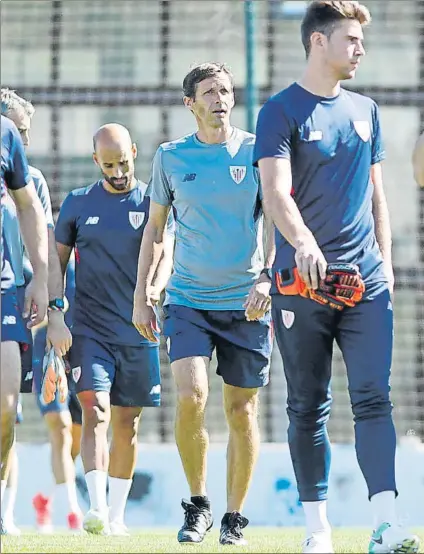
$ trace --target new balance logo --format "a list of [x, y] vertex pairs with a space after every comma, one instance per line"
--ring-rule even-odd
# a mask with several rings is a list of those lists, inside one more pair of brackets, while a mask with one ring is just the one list
[[161, 385], [159, 384], [153, 386], [150, 391], [150, 395], [157, 395], [161, 393]]
[[96, 225], [99, 221], [99, 217], [95, 216], [92, 216], [88, 217], [85, 223], [87, 225]]
[[6, 315], [3, 317], [2, 324], [5, 325], [15, 325], [16, 323], [16, 317], [12, 315]]
[[195, 173], [188, 173], [187, 175], [186, 173], [183, 179], [183, 182], [190, 182], [195, 180], [197, 174]]
[[25, 376], [24, 382], [25, 381], [29, 381], [33, 379], [33, 371], [28, 371]]

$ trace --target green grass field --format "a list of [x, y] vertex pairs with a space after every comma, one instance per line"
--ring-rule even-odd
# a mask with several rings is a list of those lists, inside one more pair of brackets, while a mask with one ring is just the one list
[[[58, 534], [47, 536], [26, 533], [20, 537], [2, 537], [1, 544], [1, 552], [9, 553], [148, 553], [199, 552], [204, 553], [232, 552], [261, 553], [292, 553], [301, 552], [301, 544], [303, 537], [302, 529], [284, 528], [251, 528], [246, 531], [245, 535], [250, 544], [245, 547], [223, 547], [218, 545], [218, 530], [212, 531], [202, 545], [181, 546], [176, 542], [176, 530], [139, 530], [129, 537], [97, 537], [85, 535]], [[335, 529], [332, 534], [336, 553], [364, 553], [368, 551], [369, 530], [347, 529]], [[424, 541], [424, 527], [413, 531]], [[422, 543], [420, 552], [424, 552]]]

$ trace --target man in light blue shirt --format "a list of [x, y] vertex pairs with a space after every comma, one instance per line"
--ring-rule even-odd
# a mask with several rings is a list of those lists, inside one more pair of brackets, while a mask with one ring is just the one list
[[224, 380], [224, 406], [230, 430], [228, 468], [227, 510], [221, 522], [220, 544], [245, 545], [242, 530], [249, 522], [241, 513], [258, 453], [259, 439], [257, 416], [258, 389], [268, 383], [271, 350], [269, 300], [270, 285], [269, 270], [273, 260], [273, 240], [268, 241], [265, 261], [262, 244], [263, 210], [261, 190], [257, 171], [252, 165], [255, 136], [230, 125], [230, 116], [234, 103], [233, 77], [225, 64], [207, 63], [193, 68], [183, 80], [184, 103], [197, 119], [198, 132], [160, 146], [153, 161], [151, 214], [141, 244], [137, 288], [135, 293], [133, 323], [143, 336], [154, 342], [157, 324], [150, 295], [150, 285], [163, 249], [163, 235], [169, 211], [172, 206], [176, 225], [174, 272], [166, 288], [164, 329], [173, 373], [178, 391], [176, 439], [192, 499], [182, 501], [186, 519], [178, 535], [179, 543], [200, 543], [214, 523], [206, 489], [206, 465], [208, 437], [204, 424], [204, 414], [208, 393], [208, 368], [214, 349], [218, 360], [217, 372]]

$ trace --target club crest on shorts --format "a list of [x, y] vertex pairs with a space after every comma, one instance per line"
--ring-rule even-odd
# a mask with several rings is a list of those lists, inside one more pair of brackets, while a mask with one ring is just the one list
[[295, 315], [294, 312], [282, 309], [281, 311], [283, 324], [288, 329], [290, 329], [293, 325], [295, 319]]
[[81, 366], [77, 366], [77, 367], [72, 368], [72, 376], [75, 383], [77, 383], [79, 380], [81, 376]]
[[129, 214], [129, 220], [131, 225], [135, 230], [139, 229], [143, 222], [145, 217], [145, 213], [143, 212], [138, 212], [130, 211]]
[[370, 138], [371, 134], [371, 132], [370, 125], [368, 121], [354, 121], [353, 123], [356, 131], [359, 136], [364, 142], [368, 142]]
[[244, 179], [246, 175], [246, 166], [230, 166], [230, 173], [233, 180], [236, 184], [240, 184]]

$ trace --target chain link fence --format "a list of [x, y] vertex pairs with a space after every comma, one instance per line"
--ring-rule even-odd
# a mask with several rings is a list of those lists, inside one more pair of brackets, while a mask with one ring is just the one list
[[[54, 207], [56, 211], [68, 190], [94, 182], [99, 177], [91, 159], [92, 135], [99, 126], [107, 122], [118, 122], [128, 127], [139, 149], [137, 172], [139, 178], [147, 180], [153, 154], [161, 141], [175, 138], [194, 130], [194, 118], [181, 104], [181, 82], [191, 63], [214, 60], [228, 62], [235, 75], [237, 104], [233, 116], [233, 124], [246, 127], [245, 92], [246, 82], [244, 4], [243, 0], [218, 0], [212, 3], [189, 0], [99, 0], [45, 1], [2, 0], [1, 5], [1, 81], [35, 104], [36, 109], [29, 152], [30, 162], [44, 172], [50, 185]], [[385, 179], [394, 236], [393, 254], [397, 280], [395, 307], [396, 334], [392, 386], [398, 434], [415, 433], [424, 438], [424, 271], [424, 196], [413, 181], [411, 162], [412, 146], [424, 124], [424, 0], [367, 0], [374, 21], [366, 31], [367, 55], [351, 88], [374, 98], [380, 105], [383, 132], [386, 145]], [[254, 5], [256, 16], [256, 77], [259, 90], [259, 107], [267, 98], [299, 77], [304, 61], [300, 37], [301, 1], [255, 0]], [[287, 424], [285, 409], [286, 389], [280, 356], [274, 348], [271, 383], [261, 395], [261, 427], [263, 441], [285, 441]], [[143, 442], [173, 441], [175, 391], [166, 354], [162, 352], [163, 408], [145, 410], [141, 432]], [[353, 427], [344, 366], [340, 354], [336, 353], [333, 384], [334, 406], [329, 428], [332, 439], [341, 442], [353, 441]], [[227, 430], [221, 403], [221, 383], [211, 368], [208, 425], [212, 441], [226, 440]], [[19, 432], [19, 440], [44, 441], [47, 436], [33, 398], [27, 397], [24, 408], [26, 419]]]

